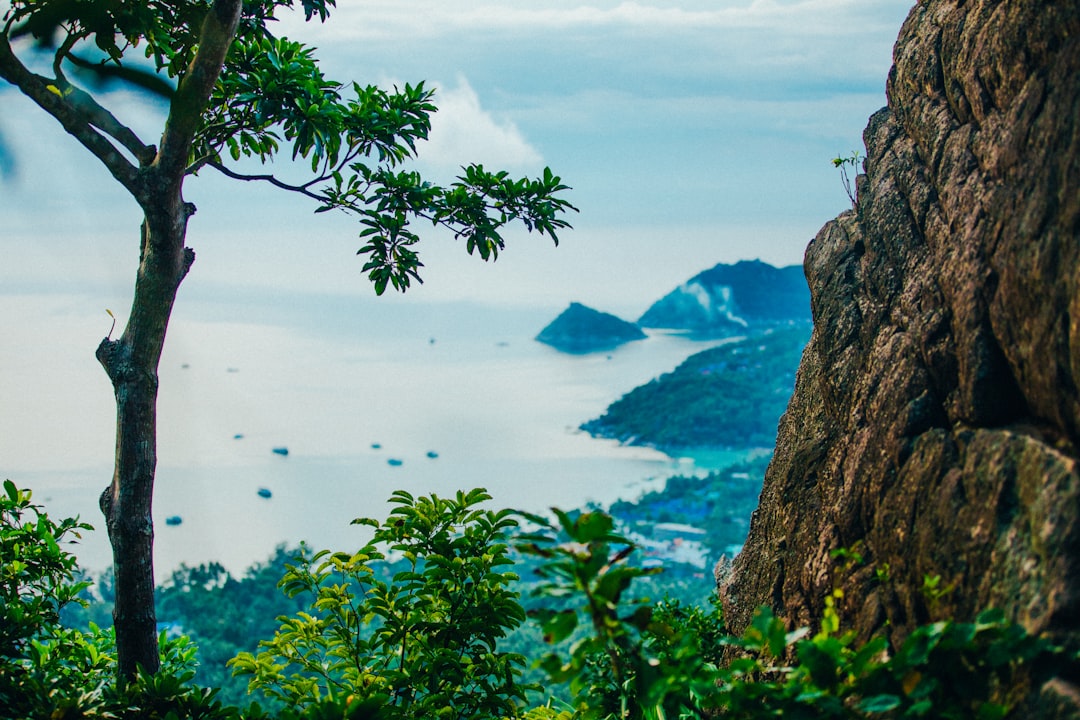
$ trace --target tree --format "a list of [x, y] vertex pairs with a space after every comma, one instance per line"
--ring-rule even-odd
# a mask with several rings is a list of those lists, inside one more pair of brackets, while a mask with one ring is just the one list
[[[157, 368], [177, 290], [194, 262], [195, 252], [184, 244], [188, 223], [197, 208], [182, 197], [185, 179], [211, 169], [238, 180], [266, 182], [313, 200], [317, 212], [338, 209], [359, 219], [364, 269], [380, 295], [389, 286], [402, 291], [421, 278], [413, 223], [419, 219], [449, 229], [483, 260], [495, 258], [504, 245], [501, 228], [514, 221], [558, 241], [557, 230], [568, 227], [563, 214], [575, 208], [559, 195], [568, 188], [547, 168], [540, 179], [517, 179], [470, 165], [452, 185], [438, 187], [403, 166], [429, 132], [433, 93], [420, 84], [387, 90], [325, 79], [311, 48], [270, 32], [276, 13], [300, 4], [307, 20], [327, 20], [335, 0], [12, 0], [4, 15], [0, 43], [0, 75], [31, 99], [106, 167], [137, 202], [143, 214], [139, 262], [130, 314], [121, 336], [102, 340], [95, 353], [113, 385], [117, 410], [115, 471], [100, 501], [113, 551], [116, 593], [114, 616], [120, 677], [132, 677], [139, 666], [153, 673], [159, 666], [153, 597], [151, 500], [155, 475]], [[117, 82], [168, 98], [168, 114], [158, 143], [146, 142], [104, 106], [107, 96], [99, 90]], [[311, 169], [303, 182], [287, 182], [272, 174], [249, 174], [238, 161], [254, 158], [267, 164], [283, 152]], [[50, 76], [31, 70], [33, 59], [51, 59]]]

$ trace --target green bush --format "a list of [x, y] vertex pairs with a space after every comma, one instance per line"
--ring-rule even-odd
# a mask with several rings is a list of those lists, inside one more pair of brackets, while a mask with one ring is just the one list
[[[711, 612], [664, 602], [653, 605], [637, 598], [624, 602], [634, 580], [653, 571], [632, 567], [633, 544], [614, 533], [612, 519], [598, 512], [574, 517], [556, 510], [557, 526], [532, 515], [542, 530], [522, 538], [521, 549], [546, 560], [542, 573], [551, 581], [537, 590], [554, 601], [570, 600], [534, 613], [552, 643], [568, 636], [584, 617], [594, 630], [590, 638], [576, 642], [567, 659], [553, 653], [540, 661], [554, 682], [569, 679], [576, 698], [563, 712], [575, 717], [631, 720], [715, 716], [739, 720], [774, 718], [975, 718], [983, 720], [1006, 717], [1027, 691], [1026, 675], [1060, 652], [1047, 639], [1032, 637], [997, 610], [986, 610], [972, 623], [945, 621], [917, 628], [899, 648], [891, 649], [883, 636], [858, 645], [854, 632], [842, 632], [835, 607], [840, 591], [827, 598], [826, 611], [816, 635], [804, 628], [790, 632], [768, 607], [761, 609], [741, 638], [726, 634], [716, 603]], [[559, 712], [551, 708], [535, 717], [557, 717]]]
[[74, 582], [75, 558], [60, 547], [91, 527], [72, 518], [55, 524], [32, 500], [31, 491], [18, 489], [10, 480], [6, 480], [0, 498], [0, 704], [13, 717], [36, 715], [51, 705], [63, 706], [83, 691], [82, 681], [86, 673], [97, 666], [99, 660], [92, 651], [93, 645], [85, 645], [81, 634], [65, 632], [59, 625], [59, 613], [68, 603], [78, 602], [77, 596], [89, 584]]
[[[373, 539], [356, 553], [319, 552], [290, 566], [280, 584], [285, 594], [309, 598], [309, 610], [284, 619], [273, 639], [262, 642], [259, 654], [241, 653], [232, 663], [236, 672], [250, 677], [250, 686], [303, 711], [326, 702], [391, 718], [503, 718], [517, 715], [529, 689], [518, 681], [526, 658], [498, 650], [498, 642], [526, 619], [513, 584], [519, 577], [506, 569], [514, 563], [508, 556], [507, 532], [517, 524], [509, 511], [492, 512], [476, 507], [491, 497], [480, 489], [446, 500], [434, 496], [417, 498], [398, 490], [390, 501], [396, 505], [384, 523], [364, 518], [353, 522], [374, 527]], [[388, 566], [394, 571], [388, 580], [380, 576]]]
[[111, 629], [104, 630], [91, 623], [88, 630], [66, 628], [60, 624], [60, 613], [69, 606], [86, 603], [79, 596], [91, 583], [77, 579], [76, 558], [62, 546], [81, 537], [81, 532], [93, 528], [73, 518], [54, 523], [39, 505], [33, 504], [31, 491], [20, 489], [7, 479], [0, 495], [0, 712], [5, 720], [78, 718], [108, 720], [154, 720], [158, 718], [190, 718], [194, 720], [228, 720], [239, 717], [239, 712], [216, 701], [216, 691], [191, 686], [196, 651], [186, 638], [162, 639], [162, 671], [154, 676], [140, 674], [132, 683], [119, 684], [115, 677], [115, 639]]

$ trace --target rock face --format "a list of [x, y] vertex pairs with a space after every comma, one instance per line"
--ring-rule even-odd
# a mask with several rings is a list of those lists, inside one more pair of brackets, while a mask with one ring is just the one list
[[[885, 631], [897, 642], [916, 625], [944, 615], [970, 620], [978, 610], [995, 605], [1033, 632], [1048, 632], [1074, 649], [1080, 646], [1080, 389], [1080, 4], [1075, 0], [925, 0], [915, 6], [901, 30], [887, 87], [889, 105], [872, 117], [864, 134], [867, 149], [866, 174], [858, 179], [858, 207], [827, 224], [809, 246], [805, 261], [815, 325], [744, 550], [720, 585], [728, 622], [738, 631], [758, 605], [770, 604], [793, 625], [810, 625], [821, 616], [824, 598], [836, 584], [845, 590], [842, 617], [864, 636]], [[1032, 693], [1028, 717], [1080, 717], [1077, 667], [1065, 667], [1061, 677]], [[856, 547], [867, 562], [845, 570], [829, 551]], [[953, 591], [933, 601], [921, 591], [926, 577]]]
[[646, 338], [645, 334], [638, 326], [623, 320], [613, 315], [595, 310], [579, 303], [574, 302], [552, 322], [539, 333], [536, 340], [568, 353], [585, 353], [610, 350], [628, 342]]
[[698, 334], [719, 335], [742, 334], [748, 329], [772, 324], [808, 320], [810, 316], [809, 293], [802, 270], [799, 266], [777, 268], [760, 261], [744, 261], [731, 265], [720, 264], [697, 275], [652, 305], [637, 322], [643, 327], [687, 330]]

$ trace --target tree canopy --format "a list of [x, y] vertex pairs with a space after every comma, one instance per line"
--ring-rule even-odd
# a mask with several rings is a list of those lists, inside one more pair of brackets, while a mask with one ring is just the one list
[[[484, 260], [495, 258], [504, 245], [501, 228], [514, 220], [558, 242], [557, 231], [569, 226], [563, 215], [574, 208], [558, 194], [568, 189], [549, 169], [536, 179], [518, 178], [470, 164], [448, 188], [436, 185], [403, 166], [430, 132], [434, 93], [421, 82], [388, 89], [329, 79], [323, 74], [313, 48], [272, 32], [277, 13], [301, 4], [306, 19], [328, 20], [334, 0], [238, 0], [99, 3], [88, 0], [15, 0], [7, 13], [0, 43], [0, 74], [60, 121], [141, 204], [150, 201], [140, 168], [155, 166], [174, 182], [209, 168], [237, 180], [260, 181], [311, 198], [317, 211], [344, 210], [358, 216], [366, 272], [380, 294], [388, 285], [403, 290], [419, 277], [418, 236], [409, 223], [420, 219], [448, 229]], [[95, 88], [123, 82], [169, 99], [169, 116], [158, 146], [139, 136], [75, 80]], [[309, 176], [293, 183], [271, 173], [250, 173], [245, 158], [268, 163], [283, 153], [310, 166]], [[30, 38], [37, 50], [51, 57], [52, 77], [35, 74], [20, 62], [11, 43]]]

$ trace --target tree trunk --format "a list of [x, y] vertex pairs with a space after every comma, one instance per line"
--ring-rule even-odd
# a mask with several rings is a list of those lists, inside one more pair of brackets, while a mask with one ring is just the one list
[[113, 552], [116, 597], [114, 613], [119, 675], [123, 680], [134, 677], [139, 667], [149, 673], [156, 673], [160, 665], [154, 597], [152, 498], [156, 467], [156, 409], [159, 361], [177, 289], [194, 259], [194, 252], [184, 247], [187, 220], [195, 207], [181, 202], [179, 190], [174, 188], [161, 202], [144, 204], [145, 218], [142, 228], [141, 255], [132, 307], [126, 328], [118, 340], [104, 339], [95, 353], [113, 384], [117, 410], [116, 451], [113, 480], [99, 498]]

